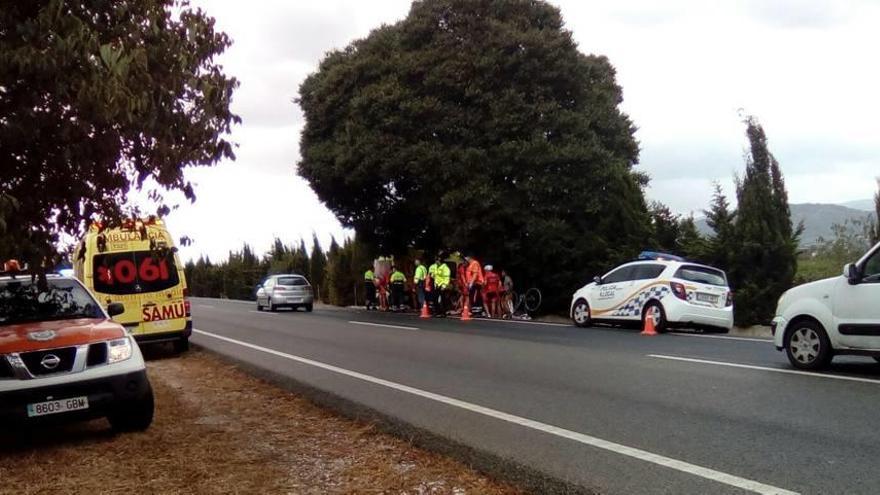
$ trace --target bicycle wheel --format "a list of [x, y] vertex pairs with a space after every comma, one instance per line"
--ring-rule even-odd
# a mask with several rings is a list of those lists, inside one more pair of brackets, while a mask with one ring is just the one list
[[536, 312], [540, 306], [542, 301], [542, 295], [539, 289], [535, 288], [530, 288], [526, 293], [524, 299], [525, 303], [525, 307], [528, 312]]

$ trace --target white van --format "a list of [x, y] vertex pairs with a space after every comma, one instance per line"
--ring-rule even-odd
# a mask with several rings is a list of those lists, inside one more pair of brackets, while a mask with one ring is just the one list
[[775, 344], [778, 350], [784, 350], [794, 368], [813, 370], [827, 366], [835, 355], [866, 355], [880, 361], [880, 243], [856, 263], [846, 265], [841, 276], [810, 283], [793, 288], [783, 294], [778, 303], [775, 317], [772, 323]]

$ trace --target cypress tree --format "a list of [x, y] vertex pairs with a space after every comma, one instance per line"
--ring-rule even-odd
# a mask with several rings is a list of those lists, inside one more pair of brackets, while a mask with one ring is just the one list
[[313, 244], [311, 252], [309, 278], [314, 288], [314, 293], [322, 302], [327, 300], [324, 280], [327, 262], [327, 258], [321, 247], [316, 234], [313, 234]]
[[738, 208], [735, 226], [736, 248], [732, 253], [730, 271], [736, 295], [735, 319], [738, 325], [750, 325], [766, 323], [771, 320], [779, 296], [792, 285], [797, 265], [796, 252], [799, 231], [792, 227], [783, 177], [778, 163], [768, 149], [765, 132], [755, 118], [749, 117], [745, 120], [750, 147], [746, 162], [746, 172], [737, 185]]
[[730, 255], [735, 251], [734, 240], [734, 215], [730, 210], [728, 201], [721, 188], [720, 184], [716, 182], [714, 186], [713, 199], [709, 209], [704, 211], [709, 226], [712, 230], [713, 234], [708, 241], [707, 252], [704, 260], [711, 265], [727, 270], [730, 268]]
[[874, 215], [869, 228], [869, 237], [872, 246], [880, 242], [880, 178], [877, 179], [878, 189], [874, 196]]

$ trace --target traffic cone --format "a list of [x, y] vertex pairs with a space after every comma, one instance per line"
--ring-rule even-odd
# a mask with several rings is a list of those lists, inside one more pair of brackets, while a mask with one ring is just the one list
[[466, 302], [461, 315], [461, 321], [468, 321], [472, 320], [469, 305], [469, 301], [466, 301]]
[[640, 335], [649, 336], [655, 336], [659, 334], [656, 331], [653, 317], [649, 314], [645, 314], [644, 328]]
[[425, 301], [421, 310], [420, 318], [424, 319], [431, 318], [430, 312], [428, 306], [427, 301]]

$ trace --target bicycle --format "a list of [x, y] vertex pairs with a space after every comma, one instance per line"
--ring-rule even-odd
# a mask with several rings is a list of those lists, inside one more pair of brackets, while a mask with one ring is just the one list
[[509, 294], [505, 301], [505, 309], [509, 318], [514, 319], [520, 319], [529, 318], [529, 314], [538, 311], [542, 302], [542, 295], [539, 289], [533, 287], [528, 289], [524, 294], [519, 294], [514, 291]]

